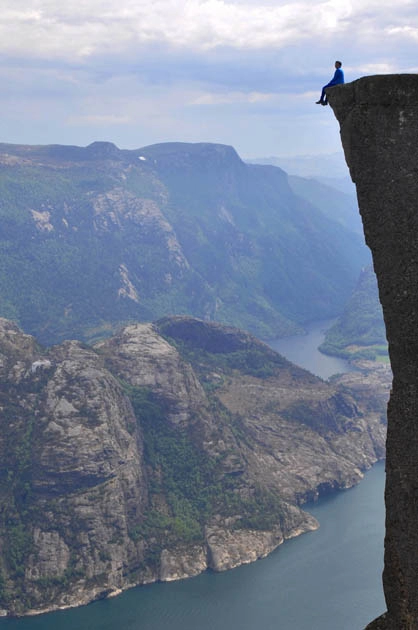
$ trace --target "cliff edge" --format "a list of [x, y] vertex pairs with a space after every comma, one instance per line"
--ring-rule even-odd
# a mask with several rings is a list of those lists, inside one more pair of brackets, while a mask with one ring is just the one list
[[372, 252], [386, 328], [393, 375], [393, 386], [388, 407], [388, 426], [386, 472], [386, 518], [385, 563], [383, 577], [387, 613], [369, 625], [369, 629], [417, 630], [418, 625], [418, 426], [416, 421], [418, 413], [418, 143], [418, 75], [366, 76], [352, 83], [330, 89], [328, 93], [330, 104], [340, 124], [342, 142], [351, 175], [356, 187], [366, 240]]

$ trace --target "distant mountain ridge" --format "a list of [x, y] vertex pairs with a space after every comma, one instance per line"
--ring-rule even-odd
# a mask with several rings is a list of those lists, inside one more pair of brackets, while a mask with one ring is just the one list
[[120, 322], [152, 320], [168, 314], [188, 314], [245, 328], [264, 338], [289, 334], [309, 320], [333, 316], [341, 311], [357, 279], [360, 268], [370, 260], [362, 240], [325, 216], [324, 212], [293, 192], [285, 172], [275, 167], [244, 164], [232, 147], [213, 144], [164, 143], [135, 150], [121, 150], [111, 143], [97, 141], [87, 147], [0, 145], [0, 255], [0, 315], [13, 319], [44, 343], [54, 343], [66, 338], [92, 339], [112, 331]]
[[292, 175], [310, 178], [319, 178], [326, 177], [339, 179], [349, 177], [349, 171], [342, 151], [333, 153], [312, 155], [301, 155], [293, 156], [289, 155], [281, 156], [271, 156], [245, 159], [248, 163], [259, 164], [270, 164], [281, 168]]

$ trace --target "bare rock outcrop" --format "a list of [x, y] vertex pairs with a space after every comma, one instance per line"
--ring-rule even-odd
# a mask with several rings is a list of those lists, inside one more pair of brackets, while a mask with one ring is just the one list
[[388, 408], [388, 429], [386, 471], [386, 520], [385, 563], [383, 581], [388, 612], [369, 627], [399, 630], [416, 630], [418, 626], [418, 400], [418, 241], [418, 75], [389, 75], [366, 77], [349, 84], [329, 89], [329, 101], [340, 124], [343, 147], [352, 178], [355, 183], [367, 242], [372, 252], [386, 327], [393, 377], [393, 387]]
[[2, 370], [0, 394], [1, 416], [0, 458], [1, 548], [1, 593], [4, 606], [15, 613], [86, 603], [104, 593], [110, 593], [127, 586], [126, 576], [141, 563], [141, 549], [129, 538], [129, 532], [142, 513], [147, 501], [147, 489], [144, 474], [142, 437], [129, 401], [115, 377], [104, 368], [102, 359], [96, 352], [76, 342], [67, 342], [44, 353], [37, 347], [32, 338], [20, 332], [14, 324], [0, 319], [0, 339]]

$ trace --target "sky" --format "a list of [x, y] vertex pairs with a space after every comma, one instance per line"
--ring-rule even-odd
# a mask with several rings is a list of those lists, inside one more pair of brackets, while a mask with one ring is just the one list
[[316, 106], [321, 87], [332, 78], [335, 60], [342, 60], [347, 83], [368, 74], [418, 73], [418, 3], [414, 0], [311, 0], [307, 2], [275, 0], [1, 0], [0, 25], [0, 142], [30, 144], [72, 144], [85, 146], [98, 139], [113, 142], [121, 148], [132, 149], [160, 142], [216, 142], [234, 146], [242, 157], [317, 155], [341, 151], [338, 125], [329, 107]]

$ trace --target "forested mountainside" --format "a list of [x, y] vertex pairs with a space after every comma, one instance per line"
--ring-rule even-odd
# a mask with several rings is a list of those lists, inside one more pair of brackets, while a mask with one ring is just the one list
[[326, 333], [324, 343], [319, 347], [322, 352], [352, 360], [361, 359], [375, 359], [381, 357], [388, 357], [386, 331], [379, 297], [376, 276], [373, 269], [370, 265], [362, 271], [357, 285], [343, 312], [334, 325]]
[[222, 571], [265, 555], [285, 539], [318, 526], [313, 518], [300, 508], [303, 503], [335, 488], [347, 488], [361, 479], [362, 471], [384, 455], [385, 410], [390, 382], [389, 374], [349, 375], [330, 384], [295, 366], [247, 333], [187, 317], [166, 318], [154, 324], [134, 324], [92, 348], [73, 340], [45, 349], [11, 322], [0, 319], [0, 506], [0, 614], [19, 614], [81, 604], [145, 582], [176, 579], [197, 574], [209, 567]]
[[330, 219], [339, 223], [349, 230], [354, 232], [363, 236], [363, 228], [360, 215], [358, 209], [358, 205], [354, 189], [351, 194], [342, 191], [332, 187], [331, 183], [327, 184], [312, 178], [305, 178], [297, 176], [289, 176], [288, 179], [290, 185], [295, 194], [303, 198], [321, 210]]
[[293, 191], [283, 170], [276, 167], [244, 164], [232, 147], [209, 144], [162, 144], [131, 151], [121, 150], [110, 143], [97, 142], [87, 147], [0, 145], [0, 315], [15, 321], [47, 345], [70, 337], [89, 341], [109, 333], [119, 322], [150, 321], [168, 314], [186, 314], [239, 326], [266, 338], [295, 332], [306, 321], [336, 315], [341, 311], [356, 282], [360, 268], [370, 259], [361, 238], [353, 234]]

